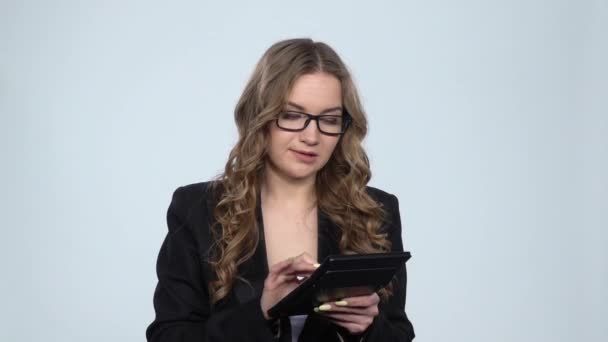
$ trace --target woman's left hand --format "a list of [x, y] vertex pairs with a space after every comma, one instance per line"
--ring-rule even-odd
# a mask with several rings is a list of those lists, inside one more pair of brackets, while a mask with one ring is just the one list
[[344, 328], [354, 335], [358, 335], [365, 332], [379, 312], [378, 305], [380, 299], [376, 292], [370, 295], [345, 298], [339, 301], [323, 303], [313, 310], [335, 324]]

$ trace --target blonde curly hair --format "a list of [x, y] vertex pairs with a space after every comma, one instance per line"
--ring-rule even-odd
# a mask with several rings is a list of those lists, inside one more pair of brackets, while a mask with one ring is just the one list
[[[381, 206], [366, 193], [366, 186], [371, 177], [368, 158], [361, 144], [367, 132], [367, 120], [349, 71], [335, 51], [327, 44], [309, 39], [291, 39], [275, 43], [264, 54], [258, 63], [239, 100], [234, 113], [239, 135], [238, 141], [231, 151], [224, 171], [213, 184], [216, 189], [221, 188], [221, 196], [213, 212], [217, 223], [211, 263], [215, 268], [216, 279], [209, 284], [211, 302], [215, 303], [228, 295], [238, 275], [238, 267], [253, 256], [258, 244], [260, 234], [256, 216], [256, 206], [266, 159], [268, 127], [283, 108], [295, 80], [301, 75], [323, 72], [335, 76], [341, 83], [344, 110], [351, 119], [350, 127], [341, 137], [329, 161], [316, 175], [317, 206], [340, 230], [339, 250], [343, 254], [375, 253], [390, 250], [390, 243], [384, 234], [379, 232], [385, 213]], [[392, 292], [390, 286], [380, 291], [383, 300]]]

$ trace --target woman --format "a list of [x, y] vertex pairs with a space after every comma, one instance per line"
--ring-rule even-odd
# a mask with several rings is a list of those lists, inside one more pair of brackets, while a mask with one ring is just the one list
[[213, 182], [193, 184], [175, 190], [167, 215], [169, 231], [159, 253], [157, 267], [158, 283], [154, 296], [156, 317], [145, 333], [149, 341], [407, 341], [414, 339], [413, 328], [405, 313], [406, 270], [404, 266], [389, 287], [371, 295], [345, 298], [318, 306], [311, 315], [277, 319], [268, 316], [267, 311], [311, 273], [328, 254], [339, 254], [402, 251], [401, 229], [397, 197], [366, 185], [371, 177], [368, 160], [361, 144], [367, 130], [366, 118], [350, 74], [338, 55], [326, 44], [306, 39], [280, 41], [268, 49], [259, 62], [236, 107], [235, 116], [240, 138], [231, 152], [223, 174]]

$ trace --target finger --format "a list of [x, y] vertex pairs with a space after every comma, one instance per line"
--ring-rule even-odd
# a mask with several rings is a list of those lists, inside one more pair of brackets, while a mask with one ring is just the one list
[[305, 261], [303, 262], [310, 264], [314, 264], [318, 262], [309, 254], [310, 253], [304, 252], [294, 258], [296, 262], [301, 261]]
[[291, 276], [295, 276], [306, 277], [310, 276], [319, 265], [320, 264], [312, 264], [308, 261], [313, 260], [308, 253], [304, 253], [297, 257], [291, 257], [287, 259], [275, 264], [270, 268], [269, 273], [267, 278], [270, 283], [275, 282], [276, 278], [279, 274], [283, 274]]
[[265, 283], [265, 287], [270, 290], [273, 290], [287, 283], [293, 282], [297, 284], [297, 280], [296, 276], [291, 275], [279, 274], [277, 275], [276, 275], [271, 278], [269, 277]]
[[315, 270], [314, 266], [306, 264], [294, 264], [281, 271], [282, 274], [298, 275], [307, 277], [311, 275]]
[[280, 270], [279, 273], [290, 274], [301, 275], [308, 276], [314, 272], [318, 266], [318, 264], [312, 264], [302, 259], [295, 258], [293, 262]]
[[271, 266], [271, 267], [269, 270], [269, 274], [273, 273], [277, 273], [284, 269], [293, 263], [294, 259], [295, 258], [288, 258], [288, 259], [281, 261]]
[[373, 305], [368, 307], [358, 307], [340, 306], [333, 304], [329, 304], [325, 303], [327, 304], [323, 304], [316, 308], [315, 312], [323, 313], [327, 314], [340, 313], [344, 313], [362, 316], [369, 316], [374, 317], [379, 314], [379, 310], [377, 305]]
[[295, 260], [295, 257], [291, 257], [287, 259], [279, 262], [273, 265], [269, 270], [268, 278], [272, 281], [274, 281], [274, 278], [280, 274], [286, 274], [293, 275], [294, 271], [290, 267], [294, 264]]
[[357, 296], [344, 298], [327, 304], [334, 304], [331, 306], [346, 307], [354, 307], [363, 308], [372, 306], [377, 305], [380, 301], [379, 295], [375, 292], [369, 295]]
[[290, 275], [281, 274], [276, 277], [275, 285], [279, 285], [284, 283], [293, 282], [296, 280], [296, 276]]
[[294, 261], [292, 265], [295, 266], [304, 265], [309, 269], [313, 270], [319, 267], [320, 266], [316, 261], [315, 259], [311, 257], [308, 253], [304, 252], [298, 256], [294, 257]]

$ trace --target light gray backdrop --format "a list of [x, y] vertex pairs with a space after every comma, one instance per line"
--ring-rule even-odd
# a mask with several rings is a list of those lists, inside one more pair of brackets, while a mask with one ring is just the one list
[[220, 172], [236, 136], [231, 112], [255, 63], [268, 46], [279, 39], [306, 36], [332, 44], [352, 69], [369, 116], [370, 133], [366, 143], [374, 173], [372, 184], [399, 196], [406, 249], [411, 251], [407, 309], [420, 341], [608, 341], [608, 5], [606, 1], [525, 0], [485, 1], [308, 1], [304, 2], [102, 1], [2, 1], [0, 5], [0, 138], [1, 145], [0, 194], [1, 228], [0, 341], [141, 341], [153, 317], [152, 296], [156, 280], [155, 260], [166, 231], [165, 214], [173, 190], [179, 185], [206, 180]]

